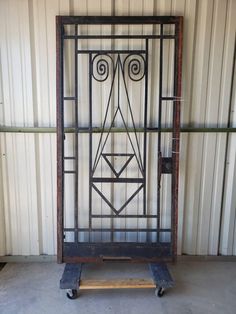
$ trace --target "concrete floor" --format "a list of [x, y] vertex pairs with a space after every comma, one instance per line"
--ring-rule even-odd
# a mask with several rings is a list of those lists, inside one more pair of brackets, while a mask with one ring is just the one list
[[[64, 291], [57, 287], [65, 265], [58, 265], [54, 263], [9, 263], [0, 271], [0, 314], [45, 314], [49, 313], [68, 314], [78, 313], [83, 314], [97, 313], [106, 314], [117, 313], [142, 314], [173, 314], [236, 314], [236, 262], [190, 262], [179, 262], [174, 266], [169, 267], [176, 282], [175, 288], [169, 289], [162, 298], [155, 297], [153, 289], [114, 290], [82, 290], [78, 299], [74, 300], [67, 299]], [[117, 263], [113, 264], [109, 263], [101, 265], [84, 265], [82, 276], [87, 279], [116, 278], [145, 278], [150, 276], [147, 265]]]

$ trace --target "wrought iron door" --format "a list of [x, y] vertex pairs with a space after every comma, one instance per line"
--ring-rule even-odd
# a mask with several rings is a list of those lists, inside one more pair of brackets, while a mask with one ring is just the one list
[[[182, 17], [79, 17], [57, 16], [57, 27], [57, 215], [58, 262], [68, 262], [99, 261], [109, 259], [126, 259], [134, 261], [169, 261], [175, 259], [176, 253], [178, 190], [179, 133], [181, 82], [182, 32]], [[168, 227], [163, 227], [161, 221], [162, 205], [161, 201], [162, 179], [164, 174], [169, 176], [171, 189], [168, 194], [170, 209], [170, 222]], [[163, 105], [171, 107], [171, 113], [168, 143], [170, 147], [170, 154], [166, 156], [162, 154], [163, 148], [162, 131]], [[172, 86], [167, 93], [163, 87], [164, 76], [165, 40], [173, 47], [173, 60], [167, 64], [172, 77]], [[127, 34], [119, 33], [115, 28], [120, 25], [126, 25]], [[66, 192], [73, 200], [67, 213], [66, 207]], [[67, 109], [71, 105], [71, 125], [66, 122]], [[135, 26], [144, 27], [142, 33], [137, 33]], [[109, 26], [105, 32], [100, 31], [104, 25]], [[154, 102], [153, 89], [158, 96]], [[151, 206], [152, 192], [155, 200]], [[148, 182], [153, 175], [152, 183]], [[82, 197], [83, 203], [79, 204]], [[79, 190], [84, 192], [80, 195]]]

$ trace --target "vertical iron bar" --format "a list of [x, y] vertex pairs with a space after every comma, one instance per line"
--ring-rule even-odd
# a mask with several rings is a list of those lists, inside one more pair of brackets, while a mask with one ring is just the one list
[[[74, 177], [75, 181], [75, 189], [74, 194], [75, 192], [74, 205], [74, 225], [75, 229], [74, 236], [74, 240], [77, 244], [78, 240], [78, 230], [77, 232], [78, 226], [78, 156], [78, 134], [77, 130], [78, 126], [78, 56], [77, 52], [78, 48], [78, 40], [79, 39], [75, 38], [74, 57], [74, 62], [75, 64], [74, 69], [75, 73], [74, 74], [75, 84], [74, 88], [75, 88], [74, 94], [75, 92], [75, 104], [74, 102], [75, 110], [75, 166], [74, 164], [75, 169], [75, 173]], [[78, 24], [75, 24], [75, 34], [77, 37], [78, 33]]]
[[[117, 69], [119, 73], [119, 67], [118, 58], [115, 64], [115, 67], [113, 71], [113, 75], [111, 87], [111, 104], [114, 103], [111, 106], [111, 118], [116, 111], [114, 107], [115, 101], [115, 94], [114, 92], [112, 97], [112, 93], [113, 87], [115, 85], [115, 81], [116, 69]], [[114, 198], [114, 184], [112, 184], [111, 187], [110, 191], [111, 195], [111, 200], [113, 204]], [[114, 242], [114, 233], [112, 230], [109, 234], [110, 242]], [[111, 50], [115, 50], [115, 49], [116, 43], [115, 45], [115, 40], [111, 39]], [[111, 26], [111, 34], [115, 34], [116, 30], [115, 31], [115, 26], [113, 23]], [[111, 218], [110, 220], [110, 224], [113, 229], [114, 229], [114, 218]], [[115, 134], [111, 133], [111, 143], [114, 143], [114, 138]], [[111, 152], [115, 153], [114, 152], [114, 146], [115, 145], [111, 144]], [[113, 165], [114, 163], [114, 159], [112, 159]], [[113, 60], [114, 60], [115, 63], [115, 57]]]
[[161, 178], [161, 150], [161, 130], [162, 126], [161, 126], [162, 106], [162, 86], [163, 66], [163, 24], [161, 24], [160, 27], [160, 36], [161, 34], [160, 42], [160, 46], [159, 67], [159, 100], [158, 121], [158, 157], [158, 168], [157, 189], [157, 239], [158, 244], [160, 240], [160, 235], [159, 231], [160, 227], [160, 198]]
[[63, 25], [61, 22], [61, 17], [57, 15], [56, 20], [56, 82], [56, 86], [57, 108], [57, 259], [58, 263], [63, 263], [63, 248], [64, 210], [64, 165], [64, 138], [63, 99], [64, 94], [63, 81], [63, 41], [62, 39]]
[[173, 103], [173, 118], [172, 149], [173, 170], [172, 179], [172, 186], [171, 184], [172, 192], [172, 204], [171, 209], [172, 213], [171, 226], [171, 233], [172, 255], [174, 260], [177, 255], [177, 235], [178, 213], [178, 190], [179, 168], [179, 151], [180, 129], [180, 109], [181, 87], [182, 61], [182, 52], [183, 30], [183, 18], [179, 16], [179, 21], [175, 25], [175, 32], [176, 36], [175, 43], [175, 60], [174, 69], [175, 73], [174, 86], [174, 95], [176, 99]]
[[149, 46], [149, 42], [147, 38], [145, 42], [146, 46], [145, 59], [146, 59], [145, 72], [145, 91], [144, 118], [144, 132], [143, 136], [144, 136], [143, 158], [144, 162], [143, 161], [144, 173], [144, 179], [143, 198], [143, 214], [146, 215], [146, 157], [147, 159], [146, 153], [147, 135], [147, 109], [148, 103], [147, 105], [148, 99], [148, 62]]
[[[120, 54], [119, 53], [117, 58], [118, 58], [117, 62], [118, 60], [118, 94], [117, 92], [118, 96], [117, 94], [118, 98], [118, 107], [121, 112], [120, 103], [120, 71], [121, 67], [122, 67], [120, 58]], [[120, 68], [119, 66], [120, 64]]]
[[89, 243], [91, 239], [92, 217], [91, 219], [92, 211], [92, 55], [93, 54], [89, 53], [89, 231]]

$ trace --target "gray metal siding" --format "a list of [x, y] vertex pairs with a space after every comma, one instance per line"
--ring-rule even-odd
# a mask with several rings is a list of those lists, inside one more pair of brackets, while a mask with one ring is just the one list
[[[197, 127], [236, 127], [236, 73], [233, 68], [235, 55], [236, 0], [148, 0], [87, 0], [62, 1], [20, 0], [0, 0], [0, 124], [4, 126], [55, 126], [56, 120], [55, 16], [59, 14], [66, 15], [184, 15], [183, 87], [182, 92], [182, 125]], [[216, 133], [181, 133], [178, 250], [179, 254], [215, 255], [219, 254], [236, 255], [236, 229], [235, 225], [236, 199], [236, 134]], [[56, 134], [28, 134], [0, 133], [0, 255], [35, 255], [56, 253]], [[85, 185], [80, 185], [79, 190], [81, 204], [86, 201]], [[79, 171], [81, 180], [85, 180], [85, 172], [83, 162]], [[169, 204], [168, 196], [165, 192], [162, 196], [163, 205]], [[79, 117], [81, 125], [86, 124], [86, 115]], [[87, 139], [85, 134], [81, 139], [82, 148]], [[164, 220], [168, 221], [168, 212], [164, 213]], [[148, 185], [153, 186], [151, 175]], [[100, 31], [107, 32], [105, 25]], [[157, 97], [153, 91], [152, 100]]]

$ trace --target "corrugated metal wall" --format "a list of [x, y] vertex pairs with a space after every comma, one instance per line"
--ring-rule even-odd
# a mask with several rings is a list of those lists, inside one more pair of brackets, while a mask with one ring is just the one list
[[[0, 0], [0, 126], [55, 126], [56, 116], [55, 73], [55, 15], [61, 14], [69, 15], [184, 15], [183, 91], [182, 112], [182, 125], [197, 127], [236, 127], [236, 83], [235, 58], [236, 0], [149, 0], [95, 0], [54, 1], [28, 0]], [[236, 134], [217, 133], [182, 133], [181, 138], [180, 187], [178, 253], [193, 254], [215, 254], [236, 255]], [[56, 254], [56, 134], [28, 134], [0, 133], [0, 255], [23, 255]]]

